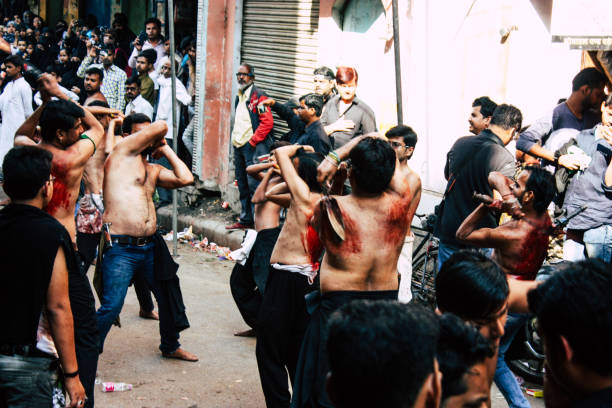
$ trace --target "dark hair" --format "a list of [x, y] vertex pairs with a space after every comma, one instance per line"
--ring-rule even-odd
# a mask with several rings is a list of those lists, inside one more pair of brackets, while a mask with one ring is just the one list
[[136, 76], [130, 76], [132, 77], [128, 77], [125, 83], [125, 85], [127, 85], [136, 84], [139, 88], [141, 87], [141, 83], [140, 79]]
[[299, 148], [294, 157], [299, 159], [297, 170], [298, 175], [305, 181], [311, 192], [321, 192], [322, 190], [321, 184], [317, 180], [317, 168], [324, 158], [324, 157], [321, 153], [313, 152], [306, 152], [303, 148]]
[[313, 73], [313, 75], [322, 75], [325, 79], [329, 80], [333, 80], [335, 79], [335, 75], [333, 71], [329, 68], [325, 66], [321, 66], [321, 67], [316, 68]]
[[53, 157], [51, 153], [43, 149], [33, 146], [18, 146], [11, 149], [6, 155], [2, 164], [2, 170], [4, 177], [4, 182], [3, 187], [7, 195], [13, 200], [28, 200], [34, 198], [46, 181], [50, 180], [51, 165]]
[[61, 71], [55, 64], [50, 64], [45, 68], [45, 72], [48, 73], [54, 73], [60, 77]]
[[533, 204], [535, 211], [541, 214], [545, 212], [556, 193], [555, 182], [553, 175], [546, 170], [535, 166], [528, 166], [523, 169], [530, 173], [526, 183], [525, 191], [532, 191], [534, 194], [534, 204]]
[[291, 145], [291, 143], [287, 141], [282, 140], [278, 140], [274, 142], [273, 143], [270, 148], [270, 151], [273, 151], [279, 148], [284, 146]]
[[315, 111], [315, 116], [320, 117], [321, 115], [324, 104], [324, 100], [322, 96], [318, 94], [314, 93], [310, 93], [300, 97], [300, 101], [303, 101], [305, 106], [308, 108], [313, 108]]
[[612, 105], [612, 93], [610, 93], [607, 97], [604, 102], [604, 105], [607, 107], [611, 105]]
[[606, 80], [604, 76], [600, 71], [593, 67], [582, 69], [573, 79], [572, 82], [572, 92], [578, 91], [582, 86], [586, 85], [590, 88], [595, 88], [600, 87], [605, 84]]
[[95, 67], [91, 67], [87, 69], [85, 73], [87, 75], [98, 75], [100, 82], [102, 82], [104, 78], [104, 73], [101, 68]]
[[41, 115], [39, 123], [41, 128], [41, 139], [47, 142], [53, 142], [56, 138], [56, 130], [60, 129], [66, 131], [74, 127], [76, 120], [85, 116], [85, 112], [81, 107], [70, 101], [64, 100], [58, 100], [54, 101], [50, 101], [44, 109]]
[[342, 84], [350, 82], [353, 80], [357, 83], [358, 79], [358, 74], [355, 68], [342, 66], [338, 67], [336, 75], [336, 80], [338, 84]]
[[152, 17], [151, 17], [144, 21], [144, 27], [146, 28], [147, 25], [152, 23], [156, 25], [158, 29], [161, 29], [161, 22], [158, 18]]
[[329, 322], [329, 333], [327, 344], [332, 387], [338, 408], [383, 407], [389, 408], [412, 407], [427, 377], [434, 372], [434, 363], [439, 333], [438, 320], [433, 312], [415, 304], [401, 304], [396, 301], [381, 301], [356, 300], [342, 306], [331, 315]]
[[149, 123], [151, 122], [151, 119], [146, 115], [142, 113], [134, 113], [125, 117], [123, 121], [122, 128], [123, 133], [132, 134], [132, 128], [134, 124]]
[[16, 67], [18, 67], [23, 68], [24, 64], [23, 60], [20, 56], [15, 54], [16, 55], [10, 55], [4, 59], [4, 64], [10, 63]]
[[247, 68], [248, 70], [248, 76], [252, 77], [256, 76], [255, 75], [254, 67], [252, 65], [243, 62], [243, 63], [240, 64], [240, 66], [243, 66]]
[[149, 64], [153, 64], [156, 62], [157, 58], [157, 53], [154, 49], [150, 48], [142, 51], [138, 54], [137, 58], [143, 57], [147, 60]]
[[107, 102], [99, 100], [94, 100], [87, 104], [87, 106], [94, 106], [106, 108], [110, 108], [109, 104]]
[[64, 51], [65, 51], [68, 56], [71, 56], [72, 54], [72, 49], [70, 48], [61, 48], [58, 53], [59, 55], [59, 52]]
[[522, 115], [521, 111], [517, 108], [511, 105], [505, 104], [501, 104], [496, 107], [492, 115], [491, 119], [490, 124], [499, 126], [505, 130], [509, 130], [510, 128], [514, 128], [518, 130], [522, 128]]
[[385, 135], [388, 138], [395, 138], [402, 137], [405, 145], [408, 147], [415, 147], [418, 140], [417, 135], [411, 127], [403, 125], [398, 125], [388, 130]]
[[440, 311], [453, 313], [465, 320], [475, 321], [488, 318], [500, 310], [508, 299], [509, 289], [505, 274], [493, 260], [473, 250], [459, 250], [451, 255], [447, 261], [443, 264], [435, 280], [435, 287], [437, 303]]
[[[576, 360], [589, 369], [603, 376], [610, 376], [612, 372], [612, 351], [609, 347], [612, 343], [612, 290], [612, 271], [610, 265], [595, 259], [587, 260], [570, 264], [528, 293], [529, 308], [537, 317], [539, 326], [544, 335], [553, 342], [559, 342], [558, 336], [563, 336], [572, 348]], [[547, 358], [554, 357], [547, 354]]]
[[464, 376], [474, 366], [493, 356], [494, 351], [489, 341], [474, 327], [465, 323], [458, 317], [451, 313], [446, 313], [439, 317], [440, 329], [440, 335], [437, 346], [437, 355], [442, 375], [442, 401], [452, 396], [463, 394], [468, 388]]
[[493, 113], [497, 106], [498, 105], [487, 96], [483, 96], [475, 99], [472, 104], [472, 107], [480, 106], [481, 107], [480, 111], [484, 118], [492, 116]]
[[389, 143], [379, 138], [371, 137], [367, 137], [362, 140], [350, 151], [349, 156], [351, 163], [351, 173], [359, 189], [370, 194], [378, 194], [387, 189], [395, 171], [396, 159], [396, 154]]

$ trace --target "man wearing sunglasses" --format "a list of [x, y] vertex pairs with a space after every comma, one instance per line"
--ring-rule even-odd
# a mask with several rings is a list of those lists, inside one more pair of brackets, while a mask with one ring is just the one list
[[257, 157], [268, 154], [271, 143], [271, 132], [274, 124], [271, 109], [261, 103], [268, 98], [265, 92], [254, 85], [255, 76], [253, 67], [246, 63], [241, 65], [236, 75], [239, 89], [235, 101], [235, 112], [234, 123], [231, 135], [231, 141], [234, 148], [234, 154], [235, 176], [238, 184], [241, 206], [240, 220], [231, 226], [226, 226], [227, 229], [240, 229], [253, 228], [254, 222], [252, 198], [258, 183], [253, 177], [247, 175], [246, 167], [254, 162]]

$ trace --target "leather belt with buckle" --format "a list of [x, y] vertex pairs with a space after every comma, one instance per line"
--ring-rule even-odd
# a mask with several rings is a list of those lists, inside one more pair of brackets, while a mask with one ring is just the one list
[[152, 236], [146, 237], [135, 237], [124, 235], [111, 235], [111, 242], [114, 244], [132, 245], [137, 246], [143, 246], [149, 243], [153, 240]]
[[40, 350], [34, 345], [22, 345], [0, 344], [0, 354], [4, 355], [9, 356], [19, 355], [25, 357], [43, 357], [48, 358], [55, 359], [56, 357], [50, 354], [44, 352]]

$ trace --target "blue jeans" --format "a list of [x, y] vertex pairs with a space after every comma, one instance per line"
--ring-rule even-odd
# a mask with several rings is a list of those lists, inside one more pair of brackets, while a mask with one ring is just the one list
[[497, 364], [494, 379], [497, 386], [504, 396], [510, 408], [530, 408], [530, 404], [524, 395], [514, 375], [509, 368], [505, 360], [505, 354], [519, 330], [523, 327], [528, 318], [528, 314], [520, 314], [508, 313], [507, 320], [504, 329], [504, 334], [500, 341]]
[[267, 139], [259, 143], [254, 147], [247, 143], [243, 146], [239, 148], [234, 148], [234, 156], [235, 176], [237, 181], [239, 192], [239, 196], [241, 204], [240, 223], [245, 224], [253, 224], [254, 220], [254, 206], [250, 201], [259, 183], [255, 178], [247, 174], [246, 169], [249, 165], [253, 164], [258, 157], [269, 153], [269, 137]]
[[97, 312], [98, 325], [100, 336], [100, 352], [102, 352], [105, 338], [113, 323], [121, 311], [127, 291], [129, 285], [136, 273], [142, 273], [155, 297], [159, 308], [159, 321], [161, 340], [160, 350], [164, 353], [172, 353], [181, 346], [178, 341], [179, 335], [173, 324], [166, 298], [160, 295], [160, 288], [158, 283], [154, 278], [154, 243], [149, 243], [143, 246], [116, 244], [107, 248], [104, 253], [102, 266], [103, 282], [103, 296], [101, 300], [101, 305]]
[[56, 368], [52, 368], [52, 364], [55, 360], [43, 357], [25, 357], [18, 355], [10, 356], [0, 355], [0, 407], [48, 408], [52, 406], [53, 390], [58, 381], [58, 373]]
[[602, 225], [602, 226], [585, 231], [583, 239], [585, 244], [586, 251], [589, 258], [596, 258], [608, 263], [612, 263], [612, 225]]
[[[440, 242], [438, 249], [438, 253], [437, 272], [439, 272], [441, 268], [443, 263], [450, 258], [453, 253], [463, 249], [470, 249], [470, 248], [464, 248], [458, 247], [448, 244], [444, 244]], [[482, 248], [478, 249], [474, 248], [471, 248], [473, 250], [475, 250], [488, 257], [491, 257], [493, 252], [492, 248]]]
[[439, 245], [438, 249], [438, 253], [437, 272], [439, 272], [444, 262], [455, 252], [461, 249], [461, 248], [451, 245], [440, 242]]

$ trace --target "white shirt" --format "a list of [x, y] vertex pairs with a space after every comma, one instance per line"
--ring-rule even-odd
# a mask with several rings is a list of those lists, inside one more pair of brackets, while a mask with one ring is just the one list
[[154, 111], [153, 107], [147, 100], [142, 97], [142, 95], [138, 95], [135, 99], [127, 103], [125, 110], [125, 115], [129, 115], [133, 113], [141, 113], [147, 115], [152, 121], [153, 115], [153, 111]]
[[[172, 121], [172, 115], [171, 106], [173, 105], [172, 96], [172, 85], [171, 78], [167, 78], [163, 76], [158, 77], [159, 88], [159, 100], [156, 120], [164, 120], [167, 122], [168, 132], [165, 137], [171, 139], [173, 138]], [[192, 100], [185, 87], [180, 80], [176, 79], [176, 100], [184, 105], [189, 105]], [[174, 104], [178, 118], [180, 111], [180, 104]]]
[[0, 127], [0, 165], [1, 165], [5, 154], [13, 147], [15, 133], [27, 117], [31, 115], [33, 111], [32, 104], [32, 89], [22, 76], [19, 79], [8, 82], [0, 96], [0, 111], [2, 115], [2, 123]]
[[157, 58], [154, 64], [155, 69], [157, 70], [160, 62], [165, 53], [164, 45], [164, 41], [160, 38], [158, 44], [154, 47], [147, 39], [142, 47], [141, 51], [139, 51], [134, 47], [133, 51], [128, 60], [128, 65], [135, 70], [136, 66], [136, 60], [139, 53], [147, 49], [153, 48], [157, 53]]

